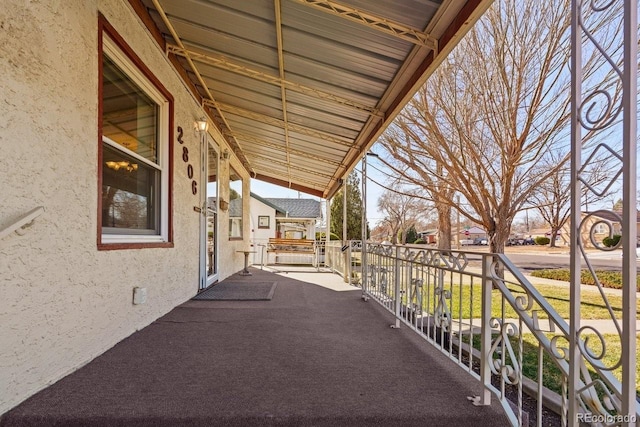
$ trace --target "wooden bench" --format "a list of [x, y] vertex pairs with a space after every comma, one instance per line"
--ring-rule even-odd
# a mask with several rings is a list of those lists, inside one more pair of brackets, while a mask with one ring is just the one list
[[315, 254], [315, 240], [303, 239], [269, 238], [267, 249], [267, 253], [272, 253], [276, 256], [275, 260], [277, 264], [279, 254], [298, 255], [302, 255], [311, 256], [309, 264], [313, 264], [313, 258]]

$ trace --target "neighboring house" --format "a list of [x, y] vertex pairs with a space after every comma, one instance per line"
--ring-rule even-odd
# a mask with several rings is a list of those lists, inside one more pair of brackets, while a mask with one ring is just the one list
[[274, 262], [273, 255], [265, 253], [269, 238], [305, 239], [315, 240], [316, 225], [322, 218], [321, 205], [320, 201], [312, 199], [277, 198], [264, 198], [252, 192], [250, 206], [251, 212], [251, 218], [252, 242], [256, 251], [253, 258], [253, 264], [263, 263], [268, 264]]
[[[543, 227], [539, 228], [535, 228], [530, 230], [528, 234], [520, 236], [524, 238], [530, 237], [534, 239], [534, 240], [539, 237], [545, 237], [551, 239], [551, 229], [548, 227]], [[561, 245], [569, 245], [569, 235], [567, 231], [563, 229], [558, 230], [556, 237], [556, 246]]]
[[473, 240], [477, 238], [488, 238], [487, 234], [485, 230], [477, 226], [472, 226], [467, 229], [460, 230], [460, 239], [469, 239]]
[[[595, 240], [597, 244], [602, 245], [602, 240], [610, 235], [610, 230], [612, 235], [622, 235], [621, 220], [622, 216], [622, 212], [615, 212], [604, 210], [590, 212], [581, 212], [581, 219], [582, 223], [581, 230], [581, 238], [585, 247], [594, 247], [591, 239]], [[640, 211], [637, 214], [637, 221], [638, 229], [636, 235], [636, 241], [640, 243]], [[562, 230], [563, 234], [568, 236], [571, 228], [571, 224], [569, 219]]]
[[437, 243], [437, 239], [438, 231], [437, 229], [429, 229], [431, 230], [422, 231], [418, 233], [419, 237], [427, 244], [433, 244]]

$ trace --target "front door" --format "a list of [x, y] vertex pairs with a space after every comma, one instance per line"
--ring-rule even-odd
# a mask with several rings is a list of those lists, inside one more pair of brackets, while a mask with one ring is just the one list
[[218, 280], [218, 187], [217, 183], [218, 171], [218, 161], [219, 157], [217, 147], [207, 134], [204, 150], [205, 159], [203, 159], [204, 169], [202, 182], [206, 183], [204, 194], [205, 199], [202, 205], [204, 207], [201, 224], [201, 242], [200, 246], [201, 250], [201, 268], [200, 289], [204, 289], [213, 283]]

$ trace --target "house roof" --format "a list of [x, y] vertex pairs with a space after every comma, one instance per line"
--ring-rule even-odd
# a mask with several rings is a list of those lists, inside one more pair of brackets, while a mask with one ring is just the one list
[[321, 209], [321, 205], [318, 200], [308, 199], [280, 198], [266, 198], [267, 201], [274, 205], [279, 207], [280, 212], [290, 218], [305, 218], [316, 219], [322, 217]]
[[229, 201], [229, 217], [241, 217], [242, 215], [242, 199], [240, 198], [236, 198]]
[[466, 230], [460, 230], [461, 235], [466, 233], [464, 232], [468, 232], [468, 234], [486, 234], [486, 232], [485, 230], [481, 228], [476, 226], [473, 226]]
[[274, 0], [129, 0], [130, 4], [167, 56], [251, 177], [324, 198], [332, 197], [361, 158], [438, 65], [491, 4], [494, 0]]
[[250, 194], [251, 198], [252, 197], [264, 204], [274, 209], [277, 213], [286, 214], [286, 210], [284, 210], [280, 207], [274, 204], [270, 201], [252, 192]]
[[274, 209], [276, 213], [291, 218], [307, 218], [316, 219], [322, 217], [321, 204], [318, 200], [311, 199], [291, 198], [264, 198], [252, 192], [249, 194], [257, 200]]

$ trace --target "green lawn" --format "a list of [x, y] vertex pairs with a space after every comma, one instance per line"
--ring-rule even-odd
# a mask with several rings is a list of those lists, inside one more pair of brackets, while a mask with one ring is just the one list
[[[523, 334], [523, 375], [537, 382], [538, 372], [538, 346], [536, 338], [533, 334]], [[556, 393], [561, 394], [562, 390], [562, 379], [563, 375], [549, 354], [545, 352], [543, 356], [543, 385]], [[608, 366], [614, 366], [619, 359], [621, 354], [620, 338], [617, 335], [605, 334], [604, 338], [607, 344], [607, 352], [603, 359], [603, 365]], [[640, 364], [636, 364], [636, 389], [638, 394], [640, 394]], [[612, 372], [618, 380], [622, 379], [621, 366]], [[480, 337], [474, 336], [474, 348], [480, 349]], [[518, 346], [517, 339], [513, 337], [512, 342], [515, 351]], [[636, 337], [636, 347], [640, 349], [640, 337]], [[595, 371], [590, 369], [595, 380]], [[599, 348], [591, 348], [598, 353]]]
[[[451, 311], [454, 319], [459, 317], [462, 304], [462, 319], [481, 317], [481, 287], [479, 279], [476, 283], [455, 283], [451, 286], [451, 281], [445, 280], [445, 289], [450, 290], [452, 295], [451, 302]], [[581, 319], [609, 319], [610, 315], [600, 294], [596, 289], [584, 287], [581, 293]], [[558, 313], [563, 318], [569, 318], [570, 308], [570, 292], [568, 287], [549, 285], [535, 285], [535, 287], [545, 299]], [[500, 291], [493, 289], [492, 294], [492, 316], [500, 317], [502, 312], [502, 295]], [[615, 314], [621, 316], [622, 297], [618, 295], [606, 295]], [[504, 318], [517, 318], [516, 313], [506, 301]], [[508, 285], [515, 296], [524, 296], [525, 292], [520, 288], [514, 285]], [[431, 288], [431, 296], [430, 307], [433, 308], [433, 288]], [[542, 311], [538, 313], [541, 318], [546, 318], [547, 314]], [[426, 295], [423, 300], [426, 309]], [[533, 309], [540, 308], [535, 303]]]
[[[622, 289], [623, 283], [621, 272], [613, 271], [596, 270], [595, 273], [599, 281], [604, 287], [616, 289]], [[531, 276], [536, 277], [565, 281], [570, 281], [570, 274], [568, 269], [546, 269], [531, 272]], [[581, 272], [581, 283], [588, 285], [595, 285], [595, 279], [589, 270], [583, 269]], [[638, 276], [636, 290], [640, 292], [640, 276]]]

